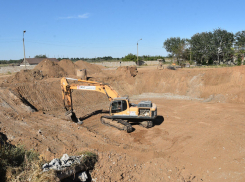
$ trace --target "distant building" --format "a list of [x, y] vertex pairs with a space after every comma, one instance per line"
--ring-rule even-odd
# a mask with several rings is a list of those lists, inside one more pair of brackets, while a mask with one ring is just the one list
[[[45, 59], [47, 59], [54, 62], [60, 62], [55, 58], [27, 58], [25, 59], [26, 61], [26, 66], [35, 65], [39, 64], [39, 63]], [[21, 66], [25, 66], [25, 65], [24, 58], [20, 65]]]

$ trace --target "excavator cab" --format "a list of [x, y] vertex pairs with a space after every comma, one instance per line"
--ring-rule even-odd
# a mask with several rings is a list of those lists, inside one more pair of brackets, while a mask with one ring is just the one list
[[110, 105], [110, 114], [113, 115], [116, 113], [120, 113], [126, 111], [128, 107], [128, 103], [127, 101], [129, 100], [114, 100], [116, 101], [112, 101]]

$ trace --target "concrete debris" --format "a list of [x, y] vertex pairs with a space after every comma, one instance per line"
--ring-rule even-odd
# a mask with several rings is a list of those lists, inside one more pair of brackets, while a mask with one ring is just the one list
[[71, 167], [73, 165], [77, 164], [79, 165], [81, 163], [82, 159], [84, 156], [85, 155], [77, 156], [70, 156], [66, 154], [65, 154], [60, 158], [62, 159], [54, 159], [49, 163], [44, 164], [42, 168], [43, 168], [43, 171], [48, 171], [52, 169], [58, 171], [60, 171], [66, 169], [66, 167]]
[[83, 182], [86, 182], [88, 178], [88, 177], [85, 171], [82, 172], [77, 174], [78, 175], [78, 179]]

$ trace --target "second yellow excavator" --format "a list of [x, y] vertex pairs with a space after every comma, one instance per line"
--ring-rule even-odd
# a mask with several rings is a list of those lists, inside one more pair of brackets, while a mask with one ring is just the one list
[[[108, 125], [116, 128], [120, 130], [124, 130], [130, 132], [133, 130], [132, 125], [128, 122], [132, 120], [139, 122], [140, 125], [146, 128], [151, 128], [153, 125], [153, 121], [157, 116], [157, 108], [156, 104], [155, 104], [150, 101], [142, 101], [137, 104], [130, 103], [129, 98], [127, 97], [120, 97], [118, 93], [110, 86], [99, 82], [83, 80], [79, 79], [67, 78], [63, 77], [61, 80], [62, 98], [64, 103], [64, 107], [67, 111], [66, 115], [71, 118], [76, 114], [73, 112], [72, 97], [72, 90], [78, 90], [95, 91], [100, 92], [106, 95], [111, 102], [109, 108], [109, 115], [102, 116], [101, 119], [102, 124]], [[72, 80], [77, 82], [69, 84], [67, 80]]]

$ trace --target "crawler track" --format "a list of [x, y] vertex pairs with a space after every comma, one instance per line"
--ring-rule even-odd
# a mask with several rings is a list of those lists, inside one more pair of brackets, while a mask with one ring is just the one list
[[120, 130], [128, 131], [126, 132], [129, 133], [133, 131], [132, 125], [129, 123], [121, 119], [114, 119], [109, 116], [102, 116], [101, 119], [101, 123], [105, 125], [114, 127]]

